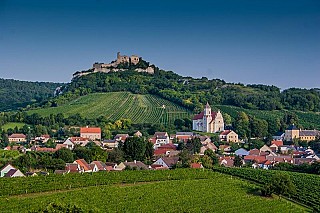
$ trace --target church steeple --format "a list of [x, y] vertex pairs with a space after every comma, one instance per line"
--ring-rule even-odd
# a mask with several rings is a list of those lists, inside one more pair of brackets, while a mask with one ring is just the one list
[[211, 116], [211, 108], [208, 102], [207, 103], [204, 110], [204, 115], [207, 116]]
[[208, 102], [207, 101], [205, 108], [211, 108]]

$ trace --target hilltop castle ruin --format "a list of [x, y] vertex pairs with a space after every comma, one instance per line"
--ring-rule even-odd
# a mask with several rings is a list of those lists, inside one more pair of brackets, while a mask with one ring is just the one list
[[119, 51], [117, 54], [117, 58], [116, 60], [111, 62], [112, 63], [97, 63], [99, 62], [94, 63], [92, 68], [91, 69], [87, 71], [77, 72], [73, 74], [73, 78], [78, 77], [89, 74], [98, 72], [102, 72], [106, 73], [113, 72], [125, 71], [129, 69], [127, 68], [120, 68], [119, 65], [124, 64], [130, 66], [137, 66], [137, 67], [133, 69], [138, 72], [145, 72], [150, 74], [154, 74], [154, 66], [151, 65], [146, 68], [142, 68], [138, 66], [139, 63], [142, 58], [136, 55], [131, 55], [130, 57], [125, 55], [121, 55]]

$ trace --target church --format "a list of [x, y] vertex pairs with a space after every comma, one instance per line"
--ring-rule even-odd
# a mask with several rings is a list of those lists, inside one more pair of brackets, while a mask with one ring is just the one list
[[193, 121], [193, 130], [198, 131], [212, 133], [224, 131], [224, 122], [223, 117], [220, 111], [216, 112], [212, 112], [210, 105], [207, 103], [204, 110], [199, 114], [194, 116]]

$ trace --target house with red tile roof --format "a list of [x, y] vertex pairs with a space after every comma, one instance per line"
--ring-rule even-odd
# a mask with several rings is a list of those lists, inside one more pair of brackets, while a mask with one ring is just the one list
[[129, 134], [117, 134], [114, 138], [115, 141], [119, 142], [122, 141], [120, 142], [125, 142], [125, 141], [129, 136], [130, 138]]
[[85, 138], [87, 138], [91, 140], [101, 140], [101, 128], [99, 127], [90, 127], [86, 126], [88, 127], [81, 127], [80, 130], [80, 137]]
[[9, 142], [25, 142], [26, 140], [26, 135], [18, 133], [15, 133], [11, 135], [8, 137]]
[[203, 132], [215, 133], [216, 132], [224, 131], [224, 122], [223, 117], [220, 111], [216, 112], [213, 112], [211, 109], [210, 105], [207, 103], [204, 109], [201, 113], [194, 116], [193, 121], [193, 130]]
[[91, 166], [92, 164], [97, 165], [95, 166], [98, 168], [93, 168], [93, 171], [96, 169], [99, 171], [107, 171], [107, 165], [101, 161], [92, 161], [91, 165], [90, 163], [91, 168], [93, 167]]
[[233, 167], [234, 165], [234, 157], [226, 156], [221, 157], [219, 158], [219, 162], [221, 166], [229, 167]]
[[226, 130], [222, 132], [221, 132], [219, 136], [219, 138], [221, 141], [230, 142], [235, 142], [235, 143], [239, 142], [238, 134], [231, 130]]
[[273, 140], [272, 142], [271, 140], [271, 145], [273, 145], [273, 144], [277, 146], [277, 147], [282, 146], [283, 146], [283, 141], [281, 140]]
[[57, 151], [62, 148], [66, 148], [68, 147], [64, 144], [57, 144], [55, 148], [42, 147], [38, 145], [35, 145], [31, 147], [31, 151], [42, 152], [50, 152], [52, 153]]
[[[81, 170], [81, 171], [86, 172], [93, 172], [93, 171], [89, 164], [83, 159], [80, 159], [76, 160], [72, 163], [77, 164], [78, 164]], [[95, 170], [94, 172], [96, 172]]]
[[81, 168], [79, 164], [75, 163], [66, 163], [64, 172], [59, 171], [58, 173], [80, 173], [84, 172], [82, 168]]
[[78, 137], [70, 137], [62, 144], [66, 145], [67, 148], [71, 150], [73, 150], [74, 146], [76, 145], [85, 146], [90, 142], [88, 138]]
[[213, 151], [214, 152], [215, 152], [219, 149], [213, 144], [215, 143], [209, 142], [205, 142], [207, 143], [202, 143], [202, 145], [200, 149], [200, 153], [198, 154], [203, 155], [204, 155], [204, 152], [209, 149]]
[[193, 137], [194, 139], [194, 133], [192, 132], [176, 132], [175, 137], [177, 140], [177, 142], [182, 141], [186, 143], [187, 141], [192, 139]]

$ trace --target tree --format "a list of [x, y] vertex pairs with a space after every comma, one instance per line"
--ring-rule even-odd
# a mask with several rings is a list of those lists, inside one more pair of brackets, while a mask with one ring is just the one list
[[131, 161], [134, 160], [144, 160], [145, 156], [146, 149], [147, 143], [145, 139], [144, 138], [134, 137], [128, 137], [125, 141], [123, 145], [122, 150], [124, 153], [125, 160], [126, 159]]
[[219, 162], [219, 160], [217, 156], [213, 151], [214, 150], [208, 149], [206, 151], [205, 149], [204, 155], [205, 155], [211, 158], [212, 162], [213, 165], [217, 165]]
[[74, 160], [74, 156], [71, 150], [70, 150], [66, 148], [62, 148], [60, 149], [53, 154], [53, 157], [57, 159], [61, 159], [67, 163], [72, 163]]
[[90, 161], [99, 161], [106, 162], [108, 156], [107, 152], [103, 150], [100, 146], [97, 145], [93, 142], [91, 142], [87, 144], [86, 147], [91, 153], [91, 157]]
[[227, 126], [231, 125], [232, 121], [232, 119], [230, 115], [226, 113], [223, 113], [224, 122], [226, 126]]
[[185, 149], [186, 150], [181, 151], [179, 154], [179, 159], [180, 161], [178, 165], [175, 166], [179, 167], [188, 168], [190, 167], [190, 163], [192, 158], [192, 156], [189, 151]]
[[193, 154], [198, 153], [199, 153], [202, 145], [200, 140], [201, 139], [197, 137], [197, 138], [188, 139], [188, 140], [185, 147], [189, 152]]
[[237, 133], [238, 133], [241, 138], [246, 138], [250, 137], [249, 122], [249, 118], [245, 112], [239, 112], [234, 125]]
[[153, 157], [154, 153], [153, 143], [152, 143], [148, 141], [146, 144], [145, 158], [149, 160]]
[[91, 152], [88, 148], [80, 146], [75, 146], [74, 150], [72, 151], [75, 153], [75, 157], [78, 159], [83, 159], [88, 162], [91, 162], [92, 157], [92, 153]]
[[47, 142], [46, 141], [45, 147], [50, 148], [55, 148], [56, 146], [56, 144], [53, 139], [50, 138]]
[[185, 143], [183, 141], [179, 141], [178, 144], [177, 150], [181, 150], [185, 149]]
[[109, 151], [108, 157], [108, 161], [113, 162], [119, 163], [123, 161], [124, 159], [124, 155], [123, 151], [122, 151], [118, 148], [114, 148], [110, 153]]
[[295, 186], [291, 180], [289, 175], [284, 173], [276, 173], [270, 180], [270, 182], [265, 185], [264, 188], [261, 189], [262, 193], [262, 195], [267, 196], [271, 196], [272, 193], [275, 193], [281, 196], [281, 195], [285, 195], [289, 196], [296, 191]]
[[201, 155], [200, 160], [204, 168], [208, 168], [208, 169], [212, 168], [213, 164], [213, 162], [211, 158], [209, 156], [205, 155], [203, 156], [202, 157]]
[[236, 155], [238, 156], [235, 156], [233, 165], [236, 167], [241, 167], [243, 164], [243, 162], [240, 156]]
[[249, 140], [250, 149], [255, 149], [253, 148], [260, 149], [265, 143], [263, 141], [256, 139], [252, 140]]
[[250, 120], [250, 122], [251, 136], [254, 137], [262, 138], [266, 136], [267, 136], [268, 130], [268, 124], [265, 120], [254, 118], [256, 117], [252, 117]]

